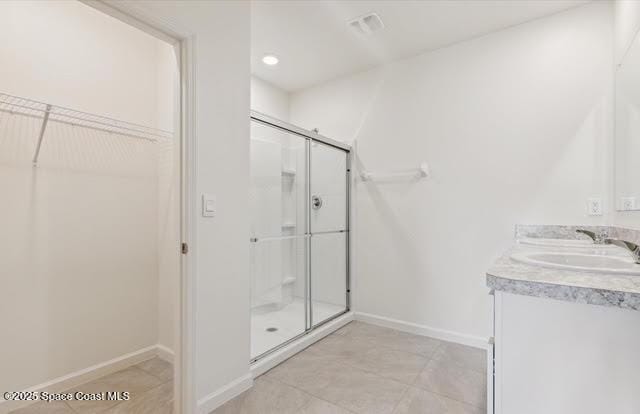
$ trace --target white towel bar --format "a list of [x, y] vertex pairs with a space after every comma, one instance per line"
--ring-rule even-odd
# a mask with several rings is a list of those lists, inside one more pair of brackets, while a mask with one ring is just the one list
[[366, 171], [361, 172], [361, 177], [362, 181], [371, 181], [382, 180], [401, 179], [405, 178], [412, 179], [419, 179], [428, 177], [429, 173], [429, 166], [427, 162], [422, 162], [417, 169], [412, 169], [399, 171], [395, 171], [386, 173], [373, 173]]

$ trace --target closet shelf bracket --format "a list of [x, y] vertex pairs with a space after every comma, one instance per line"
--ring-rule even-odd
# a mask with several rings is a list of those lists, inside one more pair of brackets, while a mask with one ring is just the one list
[[48, 122], [51, 110], [51, 105], [47, 103], [40, 131], [37, 145], [32, 162], [35, 167], [37, 164], [44, 136]]

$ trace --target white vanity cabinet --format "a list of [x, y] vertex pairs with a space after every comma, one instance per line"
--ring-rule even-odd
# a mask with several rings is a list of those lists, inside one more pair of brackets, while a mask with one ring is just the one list
[[489, 413], [504, 414], [640, 414], [640, 311], [610, 306], [595, 305], [508, 293], [497, 290], [493, 293], [493, 347], [489, 346], [489, 360], [493, 349], [494, 371], [491, 379], [491, 365], [489, 365]]

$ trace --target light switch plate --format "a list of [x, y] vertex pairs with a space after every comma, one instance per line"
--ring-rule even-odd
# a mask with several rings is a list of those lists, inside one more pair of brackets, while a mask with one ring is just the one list
[[202, 194], [202, 217], [214, 217], [217, 207], [215, 196], [208, 194]]
[[602, 216], [603, 212], [602, 199], [600, 198], [595, 197], [593, 198], [589, 198], [587, 202], [587, 211], [589, 216]]

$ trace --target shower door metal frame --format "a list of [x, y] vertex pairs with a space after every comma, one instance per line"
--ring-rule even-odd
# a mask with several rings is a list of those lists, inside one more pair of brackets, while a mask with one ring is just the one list
[[[351, 146], [297, 126], [253, 110], [250, 113], [250, 121], [255, 121], [261, 124], [281, 130], [285, 132], [300, 136], [306, 140], [305, 147], [306, 156], [305, 201], [306, 216], [305, 233], [305, 327], [305, 331], [255, 357], [250, 358], [250, 363], [254, 363], [292, 343], [326, 324], [347, 313], [351, 310], [351, 263], [350, 256], [351, 246], [350, 227], [351, 193], [351, 180], [352, 150]], [[314, 325], [312, 320], [311, 281], [311, 232], [310, 213], [311, 179], [310, 175], [311, 165], [311, 148], [310, 143], [315, 141], [346, 152], [346, 198], [345, 236], [346, 270], [345, 310], [334, 315]], [[257, 242], [257, 238], [250, 240]]]

